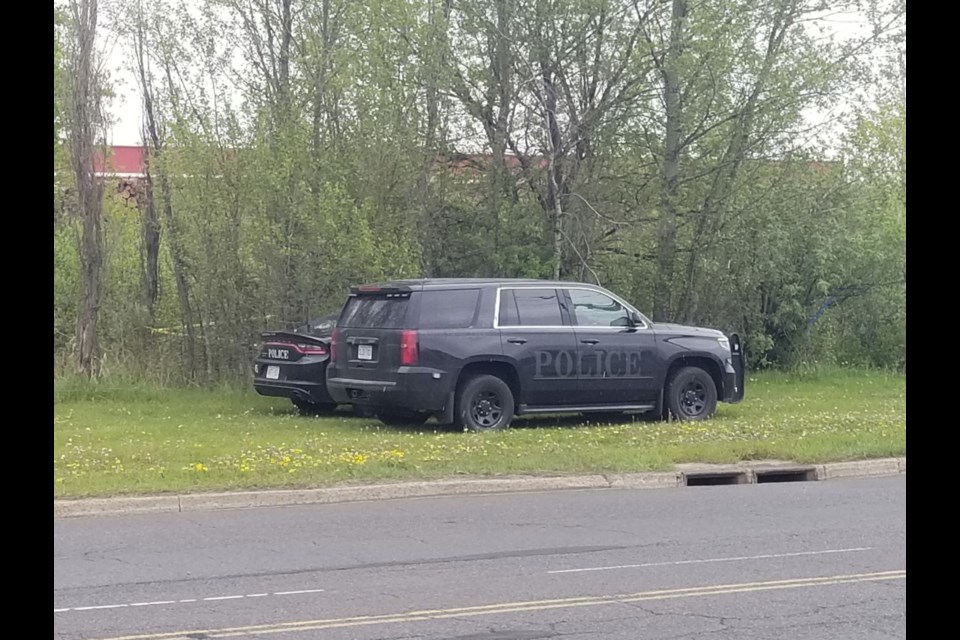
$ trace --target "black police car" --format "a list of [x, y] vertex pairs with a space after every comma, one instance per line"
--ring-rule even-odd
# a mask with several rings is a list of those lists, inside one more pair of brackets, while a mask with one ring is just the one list
[[515, 415], [576, 412], [655, 412], [682, 420], [703, 420], [713, 415], [718, 401], [739, 402], [744, 396], [743, 358], [739, 337], [710, 329], [652, 322], [615, 294], [591, 284], [529, 280], [477, 279], [423, 279], [353, 287], [333, 333], [327, 387], [333, 400], [375, 412], [384, 423], [418, 425], [434, 415], [440, 423], [480, 431], [506, 428]]
[[263, 342], [259, 353], [254, 363], [254, 387], [260, 395], [290, 398], [294, 405], [304, 414], [320, 414], [333, 411], [338, 404], [328, 394], [325, 382], [332, 334], [339, 314], [330, 314], [290, 331], [274, 331], [261, 334]]

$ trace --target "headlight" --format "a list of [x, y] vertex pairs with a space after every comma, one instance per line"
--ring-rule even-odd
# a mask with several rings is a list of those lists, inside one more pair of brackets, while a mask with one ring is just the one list
[[728, 338], [726, 337], [719, 337], [718, 342], [723, 349], [729, 351], [730, 351], [730, 343]]

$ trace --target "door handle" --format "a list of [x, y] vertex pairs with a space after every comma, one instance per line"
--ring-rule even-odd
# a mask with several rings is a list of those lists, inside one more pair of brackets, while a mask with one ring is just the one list
[[521, 345], [526, 343], [527, 341], [526, 339], [520, 338], [508, 338], [507, 340], [509, 343]]
[[600, 343], [598, 339], [583, 339], [582, 338], [581, 343], [593, 345]]

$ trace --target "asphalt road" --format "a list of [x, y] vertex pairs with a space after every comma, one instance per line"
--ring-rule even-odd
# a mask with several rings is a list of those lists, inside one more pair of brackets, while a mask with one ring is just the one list
[[199, 639], [205, 638], [499, 640], [708, 638], [712, 640], [906, 638], [906, 477], [887, 478], [649, 490], [572, 491], [432, 498], [219, 512], [54, 520], [54, 630], [58, 638]]

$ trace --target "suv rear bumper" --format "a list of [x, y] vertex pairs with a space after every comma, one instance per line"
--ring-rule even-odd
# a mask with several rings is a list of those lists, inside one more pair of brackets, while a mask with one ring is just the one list
[[332, 370], [327, 381], [327, 389], [334, 400], [339, 403], [368, 407], [374, 410], [401, 410], [437, 414], [443, 413], [447, 409], [452, 383], [451, 377], [447, 372], [421, 367], [400, 367], [395, 373], [395, 380], [376, 380], [356, 379], [342, 376]]

